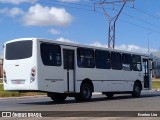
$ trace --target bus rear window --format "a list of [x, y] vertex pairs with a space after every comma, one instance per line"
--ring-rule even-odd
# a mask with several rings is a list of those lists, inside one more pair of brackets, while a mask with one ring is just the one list
[[26, 41], [22, 41], [14, 42], [6, 44], [6, 51], [5, 58], [8, 60], [14, 60], [21, 59], [30, 58], [32, 55], [32, 41], [28, 41], [28, 40]]

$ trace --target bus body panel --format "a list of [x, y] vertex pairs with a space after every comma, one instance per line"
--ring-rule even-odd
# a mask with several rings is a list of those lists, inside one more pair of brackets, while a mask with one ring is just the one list
[[[37, 48], [36, 50], [37, 43], [36, 39], [32, 39], [31, 38], [32, 42], [32, 56], [28, 58], [23, 59], [7, 60], [5, 59], [6, 57], [6, 55], [4, 55], [4, 72], [5, 70], [6, 74], [7, 84], [6, 82], [2, 82], [4, 83], [4, 90], [19, 90], [17, 91], [26, 90], [38, 90], [37, 72], [37, 70], [35, 73], [35, 79], [32, 83], [31, 81], [31, 77], [32, 71], [31, 71], [34, 67], [35, 71], [37, 68]], [[21, 39], [13, 41], [14, 43], [19, 42], [23, 39]], [[25, 41], [30, 39], [25, 39], [24, 39]], [[15, 51], [18, 52], [20, 51]], [[6, 48], [6, 45], [5, 46]], [[34, 46], [36, 47], [33, 47]]]
[[38, 83], [39, 90], [43, 91], [58, 92], [64, 92], [64, 87], [61, 86], [64, 86], [64, 76], [63, 72], [65, 71], [62, 70], [62, 66], [54, 67], [56, 66], [45, 66], [42, 61], [40, 48], [41, 42], [36, 43], [39, 45], [37, 45], [38, 47], [38, 52], [37, 52], [39, 57], [38, 62], [38, 70], [39, 70], [38, 74], [39, 78], [38, 77], [39, 85]]
[[[103, 69], [87, 68], [78, 68], [77, 73], [78, 73], [76, 77], [77, 80], [82, 82], [84, 79], [88, 79], [92, 80], [92, 81], [94, 85], [94, 90], [98, 92], [107, 91], [114, 91], [118, 92], [123, 91], [132, 91], [133, 89], [133, 85], [136, 80], [140, 80], [143, 84], [143, 75], [141, 71], [128, 71], [116, 70], [112, 70], [108, 69], [108, 70], [105, 69], [101, 70]], [[77, 91], [80, 91], [78, 88]]]
[[[38, 45], [39, 50], [38, 53], [39, 58], [38, 61], [39, 72], [38, 76], [42, 76], [40, 77], [39, 78], [39, 85], [38, 85], [41, 91], [57, 92], [61, 93], [68, 92], [67, 83], [68, 85], [67, 80], [67, 73], [65, 69], [64, 68], [63, 58], [63, 54], [62, 54], [61, 55], [62, 61], [61, 66], [48, 66], [43, 64], [40, 51], [40, 46], [42, 42], [39, 42]], [[74, 50], [76, 49], [74, 47], [70, 48], [72, 47], [67, 47], [61, 46], [61, 53], [62, 53], [63, 53], [64, 48], [65, 49]], [[71, 80], [75, 79], [74, 78], [73, 74], [76, 74], [72, 72], [74, 71], [70, 71], [69, 75]], [[69, 85], [70, 89], [69, 91], [74, 91], [73, 89], [74, 85], [72, 84], [73, 82], [73, 80], [71, 84], [71, 81]]]
[[42, 76], [38, 78], [39, 82], [39, 86], [38, 84], [39, 89], [43, 91], [58, 92], [65, 92], [63, 91], [67, 88], [63, 87], [65, 86], [64, 83], [65, 85], [64, 78], [64, 71], [62, 71], [62, 67], [54, 68], [54, 69], [53, 71], [53, 67], [47, 67], [42, 65], [40, 66], [39, 67], [39, 75], [37, 76]]
[[[7, 85], [4, 81], [4, 89], [7, 90], [32, 90], [36, 90], [50, 92], [61, 93], [72, 92], [79, 93], [80, 91], [81, 84], [83, 80], [88, 79], [92, 81], [95, 93], [96, 92], [114, 92], [133, 91], [134, 82], [137, 80], [141, 81], [142, 85], [142, 90], [144, 87], [144, 80], [143, 71], [132, 71], [134, 70], [129, 71], [123, 70], [103, 69], [99, 69], [95, 67], [93, 68], [86, 68], [78, 67], [77, 62], [77, 48], [80, 47], [92, 48], [93, 50], [97, 49], [101, 49], [100, 48], [94, 47], [90, 47], [81, 45], [77, 45], [55, 41], [48, 41], [44, 39], [29, 39], [33, 41], [33, 53], [32, 57], [26, 59], [18, 60], [8, 60], [4, 59], [4, 70], [6, 71], [7, 81]], [[41, 47], [41, 43], [55, 44], [60, 46], [61, 52], [61, 65], [59, 66], [54, 66], [44, 65], [43, 60], [42, 62]], [[74, 56], [74, 68], [75, 69], [71, 70], [64, 69], [64, 58], [63, 54], [66, 49], [69, 52], [73, 51], [72, 52], [74, 53], [73, 58]], [[34, 66], [36, 69], [36, 75], [35, 80], [34, 82], [30, 82], [31, 78], [31, 70]], [[103, 50], [110, 51], [115, 51], [117, 50], [104, 49], [103, 47]], [[18, 84], [17, 80], [22, 80], [22, 83]], [[151, 81], [149, 78], [149, 82], [151, 87]], [[22, 40], [27, 40], [28, 38], [24, 39], [19, 39]], [[69, 84], [68, 81], [68, 75], [69, 77]], [[23, 81], [25, 81], [24, 84], [23, 83], [22, 85]], [[147, 57], [143, 57], [148, 59]], [[150, 72], [149, 70], [149, 74], [150, 76]], [[15, 79], [16, 82], [14, 82]], [[122, 51], [117, 51], [120, 52]], [[18, 66], [15, 65], [20, 65]]]

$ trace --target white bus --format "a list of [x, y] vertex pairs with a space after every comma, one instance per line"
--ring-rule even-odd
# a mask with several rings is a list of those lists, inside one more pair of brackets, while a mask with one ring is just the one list
[[4, 79], [4, 90], [13, 91], [42, 91], [47, 93], [48, 97], [55, 101], [64, 101], [67, 96], [74, 97], [78, 101], [87, 101], [91, 99], [93, 92], [102, 92], [105, 96], [111, 97], [115, 94], [122, 93], [130, 93], [134, 97], [139, 97], [141, 93], [141, 90], [147, 89], [147, 90], [151, 89], [151, 81], [150, 60], [148, 55], [130, 52], [97, 47], [57, 41], [35, 38], [22, 38], [9, 41], [4, 44], [4, 71], [3, 75]]

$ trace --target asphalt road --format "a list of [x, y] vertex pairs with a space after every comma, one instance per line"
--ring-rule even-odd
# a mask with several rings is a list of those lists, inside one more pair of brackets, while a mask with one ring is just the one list
[[[65, 102], [63, 103], [57, 103], [53, 102], [50, 98], [46, 97], [35, 97], [15, 98], [10, 98], [0, 99], [0, 111], [87, 111], [87, 112], [84, 114], [89, 114], [91, 113], [87, 113], [89, 111], [97, 111], [96, 115], [101, 114], [105, 114], [102, 112], [97, 112], [99, 111], [160, 111], [160, 96], [160, 92], [156, 91], [150, 91], [148, 92], [142, 92], [142, 94], [140, 98], [132, 98], [131, 95], [116, 95], [111, 99], [107, 99], [105, 96], [101, 95], [97, 95], [93, 96], [91, 101], [89, 102], [79, 102], [79, 103], [74, 100], [74, 98], [67, 98]], [[74, 120], [77, 119], [79, 120], [84, 119], [88, 120], [88, 119], [99, 119], [120, 120], [128, 120], [128, 117], [122, 118], [119, 116], [112, 116], [108, 118], [106, 118], [96, 117], [92, 118], [92, 115], [96, 116], [94, 112], [93, 112], [90, 117], [84, 116], [83, 117], [83, 113], [79, 112], [76, 112], [79, 114], [78, 118], [74, 116], [72, 117], [66, 117], [70, 120]], [[140, 120], [138, 119], [144, 120], [142, 119], [149, 120], [159, 120], [160, 118], [160, 112], [158, 114], [159, 117], [148, 117], [147, 119], [143, 117], [133, 117], [129, 118], [135, 120], [133, 119]], [[63, 117], [58, 117], [57, 119], [61, 120], [65, 119]], [[34, 118], [34, 120], [38, 120], [42, 118]], [[45, 118], [45, 120], [49, 120], [53, 118]], [[51, 112], [47, 114], [51, 115]], [[6, 120], [8, 119], [6, 118], [2, 118]], [[60, 113], [57, 114], [63, 114], [62, 112]], [[71, 112], [69, 113], [73, 113], [75, 112]], [[117, 114], [116, 112], [114, 113]]]

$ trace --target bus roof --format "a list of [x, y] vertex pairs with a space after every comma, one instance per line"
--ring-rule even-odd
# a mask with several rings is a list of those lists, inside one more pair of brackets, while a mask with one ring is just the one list
[[12, 42], [20, 41], [27, 40], [36, 40], [40, 42], [51, 43], [53, 43], [63, 45], [75, 47], [82, 47], [96, 49], [104, 50], [118, 52], [126, 53], [131, 54], [141, 55], [142, 56], [149, 57], [149, 55], [147, 54], [140, 53], [136, 52], [128, 51], [121, 50], [108, 48], [104, 47], [95, 46], [89, 45], [85, 45], [77, 43], [67, 42], [61, 41], [57, 41], [52, 39], [40, 38], [19, 38], [17, 39], [16, 39], [5, 42], [5, 44]]

